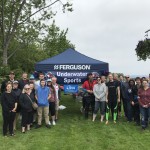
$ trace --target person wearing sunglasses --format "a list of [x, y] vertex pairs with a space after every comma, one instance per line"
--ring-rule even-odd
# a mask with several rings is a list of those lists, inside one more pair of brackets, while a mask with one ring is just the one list
[[32, 102], [35, 102], [35, 98], [33, 92], [32, 94], [30, 88], [29, 84], [26, 84], [24, 87], [22, 92], [23, 92], [20, 96], [19, 100], [21, 108], [22, 120], [21, 124], [22, 128], [22, 133], [25, 133], [26, 129], [29, 131], [30, 129], [30, 124], [32, 123], [33, 115], [33, 111]]
[[98, 77], [97, 80], [97, 84], [95, 84], [93, 88], [93, 92], [95, 97], [95, 107], [93, 115], [93, 121], [95, 121], [96, 116], [99, 109], [100, 109], [101, 119], [100, 121], [103, 122], [105, 113], [106, 96], [106, 87], [105, 83], [102, 83], [101, 81], [101, 77]]

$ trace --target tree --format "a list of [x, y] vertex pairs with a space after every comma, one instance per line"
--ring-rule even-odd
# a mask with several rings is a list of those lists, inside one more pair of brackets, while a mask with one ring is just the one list
[[[47, 58], [58, 54], [64, 51], [65, 49], [70, 48], [74, 48], [74, 45], [68, 40], [66, 36], [67, 36], [68, 29], [64, 31], [63, 29], [61, 32], [60, 28], [55, 25], [55, 22], [53, 22], [52, 25], [48, 26], [46, 31], [47, 35], [44, 36], [46, 37], [40, 37], [38, 36], [38, 32], [32, 28], [28, 28], [28, 31], [22, 32], [18, 39], [13, 39], [10, 45], [10, 49], [9, 53], [14, 55], [12, 56], [14, 57], [10, 57], [8, 64], [12, 70], [18, 70], [21, 72], [20, 70], [28, 72], [30, 72], [34, 70], [34, 64], [37, 62]], [[16, 51], [16, 47], [18, 48], [17, 53]]]
[[51, 57], [58, 54], [62, 52], [68, 48], [74, 48], [75, 50], [75, 46], [72, 44], [71, 43], [67, 38], [66, 36], [68, 32], [68, 29], [64, 30], [61, 31], [60, 28], [55, 25], [55, 21], [53, 21], [52, 25], [48, 27], [46, 31], [47, 31], [47, 35], [45, 37], [42, 42], [43, 44], [43, 49], [47, 54], [50, 58]]
[[65, 12], [65, 10], [72, 11], [72, 4], [71, 4], [65, 0], [65, 4], [60, 0], [54, 0], [56, 1], [50, 0], [1, 0], [0, 3], [0, 39], [2, 59], [2, 64], [6, 67], [8, 63], [8, 59], [16, 52], [12, 51], [11, 55], [8, 51], [10, 50], [10, 45], [12, 41], [16, 38], [24, 31], [28, 30], [28, 28], [31, 28], [37, 31], [39, 31], [46, 26], [45, 25], [43, 21], [53, 18], [52, 17], [57, 13], [52, 11], [52, 6], [57, 3], [59, 2], [62, 6], [63, 11]]
[[150, 58], [150, 39], [146, 39], [148, 38], [145, 39], [140, 41], [139, 42], [135, 50], [136, 52], [136, 54], [138, 58], [138, 60], [144, 60], [145, 61]]

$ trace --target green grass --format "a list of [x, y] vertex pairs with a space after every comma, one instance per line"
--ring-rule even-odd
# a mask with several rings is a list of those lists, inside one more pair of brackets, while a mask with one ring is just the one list
[[[33, 129], [25, 134], [20, 133], [20, 129], [16, 131], [16, 137], [3, 137], [1, 131], [0, 140], [0, 150], [48, 150], [52, 149], [57, 150], [146, 150], [150, 149], [150, 134], [149, 129], [141, 133], [140, 127], [134, 126], [133, 122], [130, 124], [125, 121], [123, 117], [115, 124], [110, 121], [109, 125], [105, 125], [105, 123], [100, 123], [98, 117], [94, 123], [90, 120], [85, 120], [79, 109], [80, 109], [81, 103], [73, 100], [71, 96], [67, 95], [63, 95], [63, 99], [60, 103], [68, 108], [59, 111], [59, 120], [56, 126], [51, 128], [52, 129], [47, 129], [43, 124], [42, 128], [37, 129]], [[2, 132], [2, 116], [0, 116], [0, 129]]]

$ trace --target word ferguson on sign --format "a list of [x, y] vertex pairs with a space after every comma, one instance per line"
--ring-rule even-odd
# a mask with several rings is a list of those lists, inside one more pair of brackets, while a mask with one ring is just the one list
[[90, 70], [91, 69], [91, 65], [54, 65], [54, 70]]

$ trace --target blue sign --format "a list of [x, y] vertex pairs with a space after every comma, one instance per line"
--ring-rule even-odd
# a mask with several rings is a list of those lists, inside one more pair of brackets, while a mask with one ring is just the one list
[[70, 84], [66, 85], [64, 85], [64, 93], [78, 93], [78, 85]]

